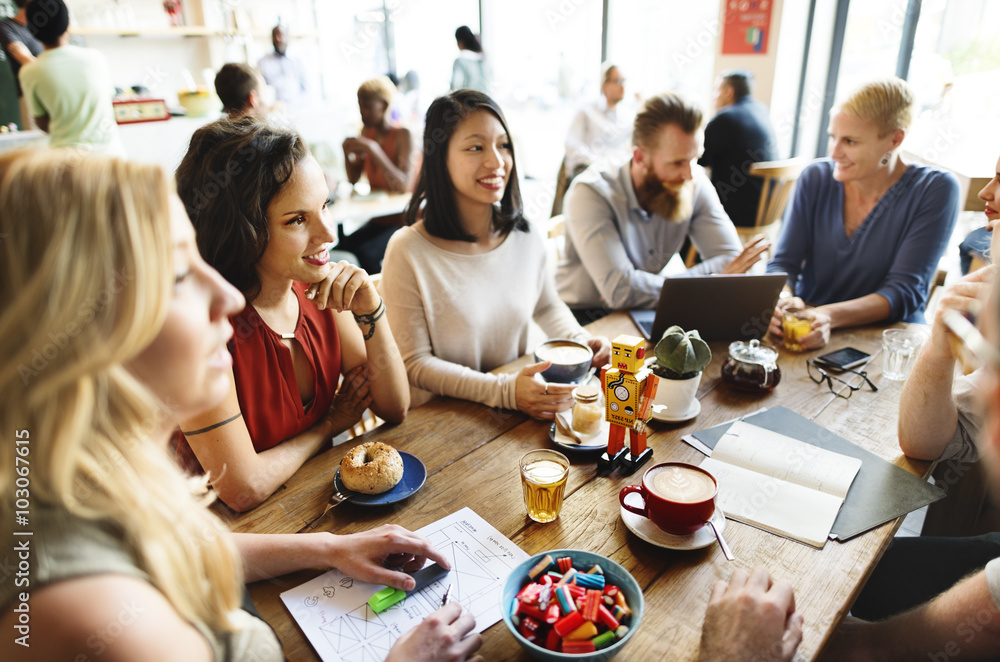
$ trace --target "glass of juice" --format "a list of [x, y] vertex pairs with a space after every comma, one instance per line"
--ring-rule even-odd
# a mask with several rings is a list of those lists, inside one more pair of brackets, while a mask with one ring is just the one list
[[784, 309], [782, 321], [783, 344], [788, 350], [799, 352], [804, 350], [799, 343], [800, 339], [812, 332], [812, 324], [816, 315], [815, 309], [810, 307], [800, 307]]
[[570, 462], [566, 456], [556, 451], [542, 449], [529, 452], [522, 456], [519, 463], [521, 480], [526, 508], [529, 516], [532, 520], [543, 523], [555, 520], [561, 511]]

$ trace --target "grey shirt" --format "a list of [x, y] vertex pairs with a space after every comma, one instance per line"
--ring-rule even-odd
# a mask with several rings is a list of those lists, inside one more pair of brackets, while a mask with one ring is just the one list
[[671, 222], [642, 209], [637, 201], [629, 161], [615, 171], [591, 167], [575, 179], [566, 196], [565, 226], [566, 234], [565, 256], [557, 268], [556, 283], [560, 297], [572, 308], [604, 308], [612, 310], [655, 307], [665, 277], [660, 274], [672, 256], [680, 250], [686, 237], [690, 238], [704, 261], [686, 271], [688, 275], [706, 275], [722, 271], [743, 248], [735, 228], [727, 216], [711, 183], [700, 166], [692, 166], [694, 193], [692, 217], [679, 222]]

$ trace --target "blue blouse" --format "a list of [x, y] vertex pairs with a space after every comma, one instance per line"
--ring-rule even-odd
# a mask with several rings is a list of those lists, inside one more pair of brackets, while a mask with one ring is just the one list
[[789, 285], [797, 296], [812, 304], [819, 305], [855, 299], [874, 293], [887, 298], [891, 309], [888, 321], [924, 322], [924, 312], [930, 282], [953, 230], [959, 211], [959, 183], [953, 174], [932, 168], [912, 164], [875, 206], [851, 237], [846, 236], [843, 219], [844, 185], [833, 178], [833, 161], [822, 158], [806, 167], [798, 180], [792, 204], [786, 214], [774, 256], [767, 266], [767, 272], [787, 272]]

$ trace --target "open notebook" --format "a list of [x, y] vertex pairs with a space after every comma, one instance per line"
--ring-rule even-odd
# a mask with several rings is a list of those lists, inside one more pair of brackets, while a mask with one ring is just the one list
[[829, 451], [741, 421], [736, 421], [716, 445], [711, 457], [704, 460], [701, 466], [715, 476], [719, 485], [717, 503], [728, 517], [801, 542], [823, 548], [850, 487], [862, 465], [861, 460]]

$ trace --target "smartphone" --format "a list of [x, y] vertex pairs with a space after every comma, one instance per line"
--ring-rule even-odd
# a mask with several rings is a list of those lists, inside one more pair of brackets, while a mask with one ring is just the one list
[[846, 347], [833, 352], [818, 356], [816, 360], [834, 368], [843, 369], [853, 368], [863, 364], [871, 355], [851, 347]]

